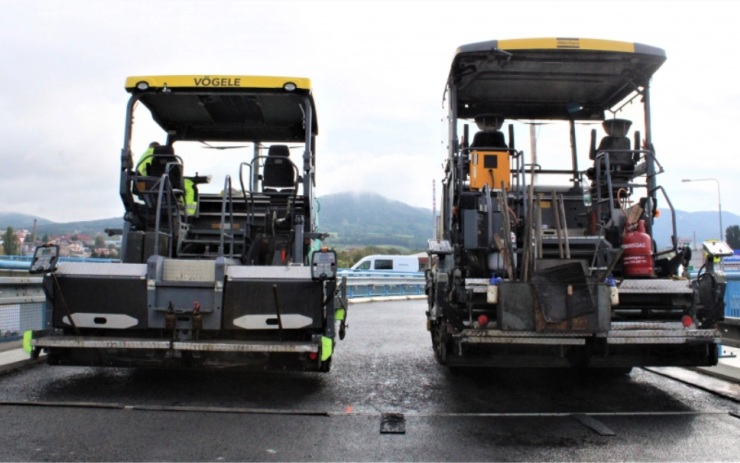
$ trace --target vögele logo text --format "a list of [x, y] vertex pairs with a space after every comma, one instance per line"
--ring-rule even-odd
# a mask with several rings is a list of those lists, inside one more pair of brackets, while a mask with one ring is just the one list
[[234, 78], [220, 77], [212, 78], [208, 76], [205, 76], [201, 78], [194, 78], [194, 82], [196, 86], [215, 87], [241, 87], [241, 78]]

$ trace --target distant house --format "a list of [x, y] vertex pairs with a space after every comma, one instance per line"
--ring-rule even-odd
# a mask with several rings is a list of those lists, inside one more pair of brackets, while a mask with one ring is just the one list
[[73, 242], [68, 245], [67, 250], [69, 256], [72, 257], [84, 257], [84, 246], [78, 242]]
[[18, 229], [20, 230], [16, 230], [15, 234], [18, 238], [21, 245], [23, 245], [24, 242], [26, 237], [29, 233], [28, 230], [22, 229]]

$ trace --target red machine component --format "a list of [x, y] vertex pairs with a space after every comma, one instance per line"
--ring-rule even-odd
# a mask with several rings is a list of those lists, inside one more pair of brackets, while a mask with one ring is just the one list
[[624, 250], [623, 269], [625, 277], [655, 277], [652, 252], [652, 242], [651, 238], [645, 231], [645, 225], [644, 220], [639, 220], [636, 230], [627, 228], [623, 240], [622, 247]]

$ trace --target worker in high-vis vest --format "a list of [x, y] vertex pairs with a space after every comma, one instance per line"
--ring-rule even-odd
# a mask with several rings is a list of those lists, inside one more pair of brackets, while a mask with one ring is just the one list
[[159, 142], [154, 141], [149, 144], [148, 148], [141, 156], [137, 164], [137, 172], [139, 175], [146, 176], [149, 165], [152, 163], [154, 154], [154, 148], [160, 146]]
[[186, 177], [184, 180], [184, 197], [185, 203], [184, 205], [187, 217], [190, 217], [195, 215], [197, 211], [197, 198], [195, 184], [193, 180]]
[[[180, 203], [185, 209], [186, 215], [190, 217], [195, 215], [197, 211], [197, 197], [195, 184], [191, 178], [184, 178], [184, 198], [181, 198]], [[137, 164], [137, 172], [139, 175], [146, 176], [148, 175], [148, 169], [154, 158], [154, 152], [155, 148], [161, 146], [159, 142], [154, 141], [149, 144], [148, 148], [141, 156]]]
[[346, 333], [346, 329], [348, 326], [346, 322], [347, 309], [342, 301], [340, 297], [339, 302], [341, 307], [335, 308], [335, 321], [339, 321], [339, 335], [340, 341], [344, 339]]

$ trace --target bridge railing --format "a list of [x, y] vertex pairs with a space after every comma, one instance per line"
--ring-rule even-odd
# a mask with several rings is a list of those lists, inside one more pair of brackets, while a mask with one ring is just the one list
[[[0, 279], [0, 343], [22, 339], [23, 331], [43, 329], [46, 325], [46, 299], [41, 284], [42, 280], [41, 276], [30, 276], [27, 271], [30, 266], [32, 256], [0, 256], [0, 271], [3, 275]], [[99, 262], [106, 263], [121, 261], [117, 259], [77, 257], [65, 257], [59, 259], [63, 262]]]
[[375, 297], [404, 296], [415, 296], [424, 295], [425, 279], [423, 272], [390, 272], [368, 271], [359, 271], [348, 269], [339, 269], [338, 274], [339, 277], [347, 276], [347, 295], [349, 299]]
[[725, 294], [725, 316], [729, 318], [735, 318], [740, 320], [740, 271], [735, 271], [733, 272], [726, 272], [728, 282]]
[[[0, 256], [0, 270], [26, 270], [28, 269], [33, 258], [32, 256], [24, 256], [11, 255], [7, 256]], [[59, 262], [100, 262], [105, 263], [120, 262], [121, 259], [89, 257], [77, 257], [63, 256], [59, 258]]]
[[9, 276], [0, 276], [0, 342], [20, 340], [24, 331], [41, 329], [46, 325], [45, 312], [45, 296], [41, 286], [42, 278], [29, 276], [26, 271], [7, 272]]

